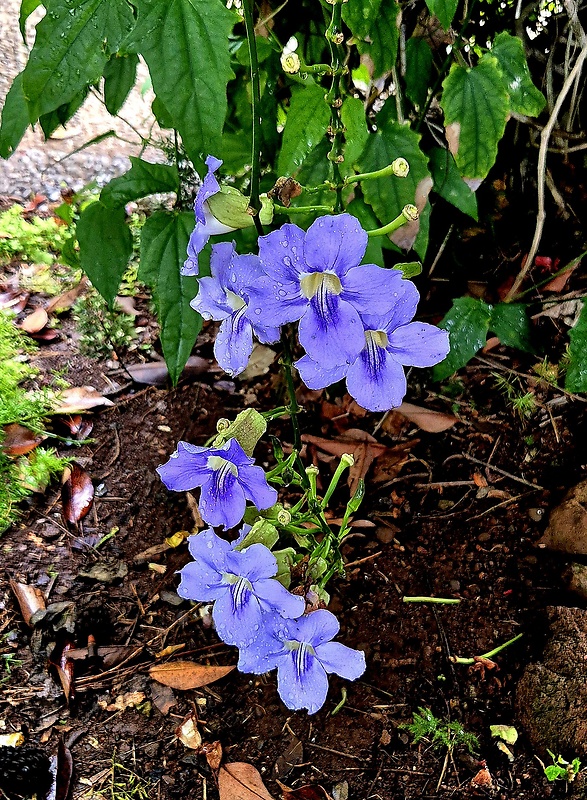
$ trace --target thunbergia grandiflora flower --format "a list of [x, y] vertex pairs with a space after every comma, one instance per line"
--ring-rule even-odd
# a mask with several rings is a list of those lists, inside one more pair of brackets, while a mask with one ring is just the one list
[[233, 545], [219, 537], [210, 529], [188, 538], [189, 551], [194, 559], [180, 571], [181, 578], [178, 593], [181, 597], [202, 602], [214, 601], [213, 618], [217, 633], [225, 643], [243, 648], [253, 645], [264, 627], [266, 614], [273, 612], [284, 618], [296, 618], [303, 614], [305, 607], [304, 597], [292, 594], [274, 577], [278, 571], [277, 559], [265, 545], [256, 543], [238, 552]]
[[268, 509], [276, 503], [277, 491], [269, 486], [262, 468], [254, 465], [254, 459], [248, 456], [236, 439], [230, 439], [221, 447], [202, 447], [181, 441], [167, 463], [158, 467], [157, 471], [166, 487], [173, 491], [187, 491], [201, 486], [199, 506], [202, 519], [210, 525], [231, 528], [238, 524], [244, 516], [247, 499], [258, 509]]
[[325, 702], [328, 689], [328, 675], [333, 673], [349, 680], [355, 680], [362, 675], [366, 668], [364, 653], [332, 640], [339, 633], [340, 625], [335, 616], [325, 609], [320, 609], [295, 619], [286, 619], [275, 614], [267, 617], [259, 636], [252, 646], [240, 649], [238, 667], [240, 671], [260, 674], [277, 667], [278, 692], [287, 707], [294, 710], [307, 709], [310, 714], [317, 712]]
[[412, 321], [416, 311], [419, 295], [413, 283], [402, 279], [400, 293], [392, 309], [385, 315], [361, 314], [364, 327], [364, 346], [355, 361], [329, 369], [325, 368], [322, 359], [313, 360], [307, 354], [295, 363], [305, 384], [312, 389], [321, 389], [345, 377], [348, 392], [363, 408], [373, 411], [383, 411], [400, 405], [407, 390], [404, 366], [430, 367], [445, 358], [449, 351], [449, 341], [447, 332], [433, 325]]
[[224, 242], [213, 245], [210, 263], [211, 277], [200, 278], [198, 295], [191, 302], [191, 306], [206, 319], [222, 321], [215, 341], [214, 352], [217, 361], [224, 370], [231, 375], [237, 375], [246, 368], [253, 348], [253, 333], [262, 343], [276, 342], [279, 338], [279, 328], [266, 326], [262, 320], [256, 315], [251, 316], [249, 304], [249, 288], [258, 281], [264, 273], [258, 256], [236, 254], [233, 243]]
[[402, 277], [400, 272], [386, 269], [370, 264], [360, 266], [369, 238], [356, 218], [346, 213], [337, 216], [324, 216], [317, 219], [306, 232], [294, 224], [287, 223], [278, 230], [259, 238], [259, 256], [266, 275], [250, 291], [250, 307], [252, 315], [278, 326], [299, 320], [299, 340], [309, 356], [326, 369], [354, 361], [364, 346], [364, 331], [361, 314], [386, 314], [398, 299]]
[[199, 275], [198, 256], [209, 240], [210, 236], [228, 233], [236, 229], [222, 223], [213, 216], [207, 204], [209, 198], [222, 190], [216, 178], [215, 173], [224, 162], [210, 155], [206, 159], [206, 164], [208, 171], [202, 182], [195, 199], [194, 208], [196, 223], [188, 243], [187, 252], [188, 257], [185, 262], [181, 271], [184, 276], [195, 276]]

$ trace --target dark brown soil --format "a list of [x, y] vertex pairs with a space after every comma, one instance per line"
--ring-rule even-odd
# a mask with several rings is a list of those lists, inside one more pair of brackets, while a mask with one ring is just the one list
[[[205, 689], [173, 692], [173, 704], [165, 716], [153, 702], [121, 710], [107, 710], [121, 694], [140, 691], [151, 702], [155, 685], [147, 673], [163, 649], [181, 645], [176, 655], [208, 664], [236, 664], [235, 650], [221, 644], [206, 619], [175, 595], [176, 572], [187, 560], [185, 545], [159, 554], [140, 555], [178, 531], [193, 529], [193, 518], [184, 495], [168, 493], [154, 471], [182, 439], [203, 445], [213, 432], [218, 417], [233, 417], [247, 402], [265, 409], [281, 401], [279, 379], [270, 375], [241, 387], [216, 381], [217, 373], [172, 389], [130, 387], [115, 396], [115, 406], [95, 414], [94, 443], [74, 452], [97, 486], [95, 504], [77, 532], [63, 524], [58, 489], [32, 505], [21, 523], [1, 539], [2, 576], [50, 590], [49, 603], [72, 601], [65, 613], [76, 625], [49, 622], [32, 637], [6, 581], [3, 585], [0, 610], [16, 633], [15, 656], [23, 661], [2, 688], [0, 712], [6, 731], [23, 730], [28, 741], [55, 753], [58, 739], [74, 737], [74, 798], [91, 797], [91, 789], [107, 788], [113, 756], [145, 781], [149, 797], [169, 800], [217, 798], [214, 776], [205, 759], [176, 739], [175, 729], [196, 708], [204, 742], [221, 741], [226, 761], [246, 761], [258, 767], [273, 797], [281, 796], [276, 778], [292, 788], [319, 782], [332, 796], [354, 798], [464, 798], [482, 796], [511, 800], [564, 797], [566, 784], [548, 784], [522, 729], [513, 700], [524, 666], [539, 657], [544, 644], [544, 608], [576, 603], [561, 585], [564, 558], [533, 546], [545, 530], [548, 509], [557, 504], [568, 488], [585, 477], [584, 403], [561, 396], [548, 411], [545, 404], [558, 394], [533, 382], [539, 408], [524, 424], [497, 392], [488, 368], [479, 362], [463, 371], [459, 397], [453, 402], [414, 384], [410, 400], [445, 412], [455, 408], [461, 422], [442, 434], [428, 434], [398, 419], [395, 435], [380, 427], [376, 438], [387, 446], [410, 443], [409, 458], [400, 472], [381, 485], [370, 482], [357, 531], [345, 546], [346, 579], [333, 582], [330, 608], [342, 621], [341, 641], [366, 652], [368, 670], [357, 684], [333, 679], [326, 706], [315, 716], [287, 711], [277, 695], [274, 678], [234, 673]], [[476, 757], [458, 749], [445, 761], [445, 752], [424, 743], [414, 746], [401, 725], [420, 707], [430, 708], [438, 718], [457, 720], [480, 739]], [[65, 644], [87, 647], [89, 634], [99, 645], [137, 646], [135, 657], [107, 670], [100, 663], [76, 661], [76, 692], [68, 704], [46, 654], [56, 641], [54, 661]], [[69, 339], [46, 347], [61, 354], [38, 360], [48, 370], [67, 367], [70, 381], [107, 391], [106, 366], [79, 357]], [[313, 398], [302, 420], [305, 431], [331, 438], [351, 426], [373, 433], [379, 417], [326, 413], [325, 398]], [[491, 724], [515, 725], [521, 734], [510, 762], [489, 734]], [[451, 662], [451, 656], [472, 657], [488, 652], [520, 633], [524, 636], [490, 661], [468, 666]], [[403, 603], [404, 595], [460, 598], [454, 606]], [[98, 563], [121, 576], [108, 583], [78, 576]], [[511, 366], [524, 375], [527, 367], [499, 351], [493, 357], [496, 368]], [[493, 780], [490, 787], [470, 783], [486, 762]], [[271, 432], [289, 441], [288, 422], [272, 423]], [[209, 335], [201, 339], [200, 354], [209, 356]], [[332, 715], [346, 688], [346, 702]], [[331, 465], [319, 462], [325, 478]], [[95, 550], [102, 536], [114, 535]]]

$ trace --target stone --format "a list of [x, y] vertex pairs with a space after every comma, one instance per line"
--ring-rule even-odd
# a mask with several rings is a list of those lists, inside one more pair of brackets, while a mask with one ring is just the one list
[[541, 539], [537, 542], [537, 546], [575, 555], [576, 554], [587, 555], [587, 481], [583, 481], [571, 489], [560, 504], [551, 512], [547, 529]]

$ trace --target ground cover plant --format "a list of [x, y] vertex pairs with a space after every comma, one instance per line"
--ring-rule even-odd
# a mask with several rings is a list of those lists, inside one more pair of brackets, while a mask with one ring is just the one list
[[[486, 336], [534, 361], [535, 384], [515, 367], [492, 379], [524, 423], [539, 409], [536, 395], [555, 389], [570, 398], [587, 389], [585, 359], [587, 314], [581, 289], [574, 295], [573, 318], [559, 339], [556, 370], [542, 357], [547, 347], [533, 332], [527, 295], [561, 277], [567, 279], [580, 261], [584, 243], [576, 240], [563, 266], [551, 262], [545, 279], [529, 278], [544, 225], [545, 149], [566, 97], [572, 105], [586, 52], [580, 21], [570, 13], [569, 35], [577, 44], [543, 130], [538, 167], [539, 218], [528, 254], [487, 292], [449, 293], [444, 314], [432, 313], [421, 322], [417, 284], [441, 210], [478, 220], [477, 191], [495, 165], [508, 120], [538, 118], [549, 102], [532, 80], [521, 39], [483, 13], [474, 34], [469, 29], [473, 12], [453, 4], [426, 3], [417, 12], [390, 1], [299, 3], [296, 8], [188, 0], [141, 0], [137, 4], [48, 0], [27, 65], [13, 84], [3, 109], [0, 154], [9, 155], [29, 124], [40, 124], [46, 134], [67, 121], [99, 81], [107, 109], [115, 115], [133, 84], [139, 55], [147, 62], [156, 98], [152, 109], [167, 139], [159, 144], [171, 164], [133, 158], [130, 171], [106, 185], [95, 200], [82, 204], [69, 251], [112, 309], [134, 249], [127, 205], [150, 194], [160, 196], [141, 229], [138, 277], [153, 293], [160, 329], [160, 347], [175, 386], [205, 323], [218, 322], [212, 350], [217, 364], [232, 379], [244, 374], [260, 345], [277, 350], [281, 376], [274, 379], [279, 401], [218, 418], [202, 445], [182, 437], [158, 450], [158, 474], [167, 489], [182, 493], [197, 489], [196, 531], [165, 544], [171, 550], [187, 538], [191, 559], [179, 565], [178, 601], [193, 601], [224, 644], [238, 649], [237, 671], [255, 677], [277, 670], [276, 687], [285, 708], [317, 715], [327, 702], [330, 675], [357, 683], [369, 665], [364, 649], [336, 641], [342, 621], [329, 607], [348, 571], [347, 549], [366, 492], [364, 463], [371, 440], [364, 435], [362, 452], [343, 436], [329, 478], [302, 457], [303, 448], [321, 441], [302, 438], [304, 397], [309, 408], [321, 391], [341, 415], [411, 411], [404, 403], [409, 384], [423, 381], [412, 368], [431, 369], [429, 381], [445, 381], [489, 344]], [[476, 752], [478, 738], [456, 720], [443, 721], [424, 706], [407, 726], [416, 744], [425, 738], [444, 747], [438, 792], [454, 749]], [[504, 646], [492, 640], [483, 656], [447, 656], [450, 664], [491, 671]], [[191, 748], [205, 755], [223, 798], [231, 797], [226, 781], [243, 782], [200, 747]], [[68, 701], [72, 684], [60, 660], [73, 643], [58, 637], [55, 663]], [[580, 761], [555, 761], [559, 783], [573, 783]], [[180, 742], [193, 741], [196, 712], [175, 731]], [[493, 784], [482, 762], [468, 790]], [[144, 697], [121, 698], [119, 710], [143, 707]], [[405, 602], [441, 604], [446, 598], [406, 595]], [[440, 390], [462, 404], [457, 380]], [[118, 534], [115, 525], [105, 538], [91, 539], [94, 551]], [[332, 715], [346, 706], [348, 686], [337, 681], [342, 697]], [[22, 26], [36, 4], [22, 2]], [[531, 459], [535, 437], [527, 435], [525, 458]], [[475, 473], [474, 486], [487, 490], [487, 479]], [[341, 482], [350, 475], [350, 492], [343, 500]]]

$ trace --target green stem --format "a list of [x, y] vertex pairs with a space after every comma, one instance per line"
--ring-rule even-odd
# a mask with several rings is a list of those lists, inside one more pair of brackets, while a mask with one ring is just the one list
[[317, 212], [323, 212], [331, 214], [335, 209], [331, 206], [322, 205], [314, 206], [296, 206], [286, 207], [278, 205], [274, 205], [274, 213], [279, 214], [285, 214], [289, 215], [294, 214], [301, 214]]
[[393, 176], [398, 177], [402, 177], [407, 176], [409, 169], [402, 169], [397, 162], [405, 162], [406, 165], [405, 159], [397, 158], [392, 163], [381, 169], [375, 171], [347, 176], [344, 181], [345, 186], [351, 184], [367, 180], [371, 180]]
[[466, 658], [451, 656], [450, 659], [454, 664], [472, 665], [475, 663], [476, 659], [483, 658], [489, 659], [496, 655], [509, 646], [523, 637], [523, 633], [521, 633], [499, 646], [488, 652], [476, 657], [470, 658]]
[[404, 212], [404, 210], [396, 218], [386, 225], [380, 228], [368, 231], [367, 234], [369, 237], [373, 237], [385, 235], [392, 233], [407, 223], [411, 219], [417, 219], [417, 209], [412, 206], [406, 206], [405, 209], [410, 208], [415, 209], [416, 213], [413, 217]]
[[427, 603], [449, 605], [453, 605], [460, 604], [461, 600], [456, 598], [444, 598], [420, 596], [404, 596], [402, 599], [404, 603]]
[[329, 91], [326, 96], [326, 101], [330, 107], [331, 115], [330, 120], [329, 133], [332, 138], [332, 145], [328, 157], [333, 166], [333, 175], [337, 198], [335, 208], [337, 212], [343, 211], [342, 192], [342, 177], [340, 169], [340, 164], [344, 159], [343, 151], [344, 147], [343, 135], [345, 130], [340, 111], [342, 106], [341, 87], [341, 79], [344, 63], [344, 51], [341, 45], [343, 40], [342, 23], [342, 0], [329, 0], [332, 4], [332, 15], [330, 23], [326, 31], [325, 36], [328, 42], [330, 51], [332, 71], [332, 83]]
[[261, 145], [260, 88], [259, 68], [253, 16], [253, 6], [254, 0], [244, 0], [243, 7], [247, 41], [250, 59], [252, 92], [251, 102], [252, 120], [252, 141], [250, 199], [250, 206], [255, 210], [254, 221], [258, 234], [262, 236], [264, 232], [259, 216], [261, 206], [259, 198]]

